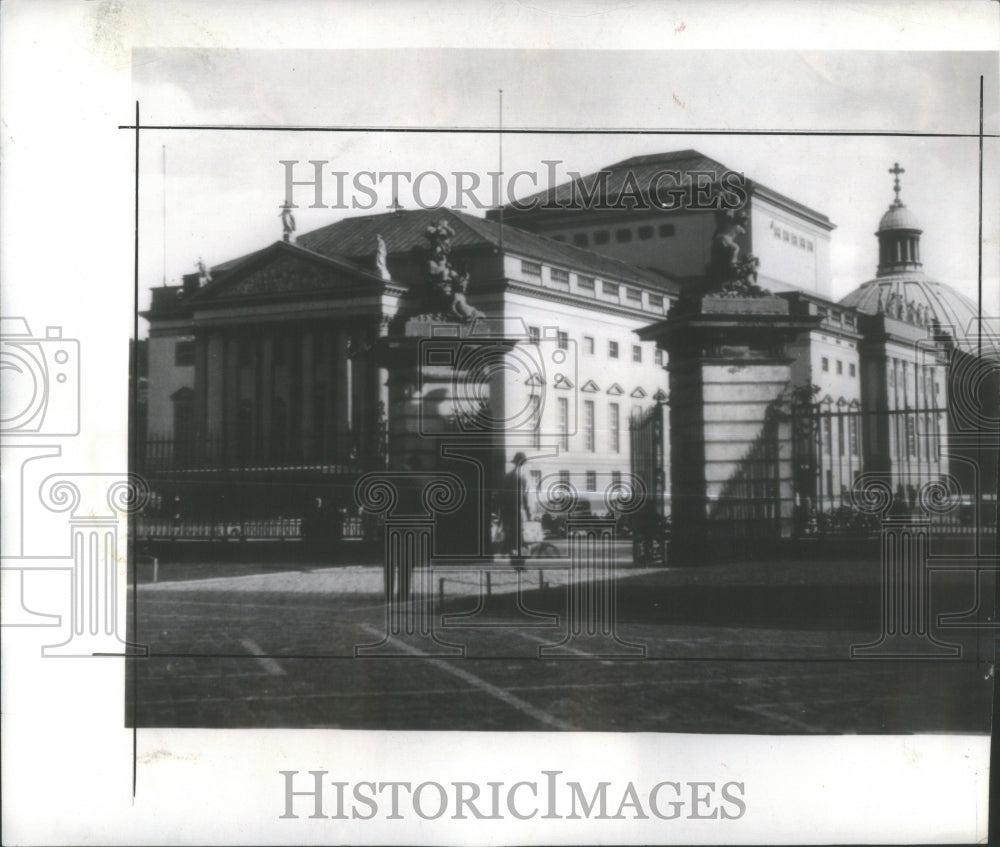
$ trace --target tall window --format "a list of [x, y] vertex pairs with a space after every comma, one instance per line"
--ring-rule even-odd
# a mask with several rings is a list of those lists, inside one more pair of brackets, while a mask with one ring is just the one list
[[569, 348], [568, 339], [568, 334], [563, 331], [557, 331], [557, 344], [559, 349], [565, 350]]
[[849, 438], [851, 455], [855, 457], [859, 455], [858, 426], [857, 416], [852, 414], [848, 420], [849, 426]]
[[584, 423], [585, 449], [589, 452], [594, 452], [595, 448], [595, 406], [594, 401], [588, 400], [584, 402]]
[[654, 352], [654, 360], [656, 365], [663, 366], [663, 349], [657, 348]]
[[567, 470], [559, 470], [559, 480], [561, 484], [569, 486], [570, 482], [570, 472]]
[[178, 341], [175, 346], [175, 366], [193, 366], [195, 363], [195, 346], [193, 341], [185, 340], [187, 341]]
[[530, 342], [534, 344], [538, 343], [540, 339], [540, 331], [539, 327], [535, 326], [528, 326]]
[[609, 357], [615, 359], [619, 358], [619, 346], [617, 341], [609, 341]]
[[540, 489], [541, 477], [541, 471], [537, 469], [530, 470], [530, 476], [532, 488], [534, 491], [538, 491]]
[[838, 454], [842, 458], [845, 454], [845, 434], [844, 429], [845, 419], [841, 416], [839, 416], [837, 422]]
[[634, 363], [642, 363], [642, 349], [640, 345], [633, 345], [632, 350], [632, 359]]
[[831, 455], [832, 451], [832, 424], [830, 414], [824, 414], [822, 421], [823, 442], [824, 446], [824, 453], [827, 455]]
[[589, 492], [593, 492], [597, 490], [596, 475], [596, 471], [586, 471], [586, 490]]
[[593, 355], [595, 351], [595, 342], [593, 337], [589, 336], [584, 336], [584, 350], [585, 354], [589, 355]]
[[559, 429], [560, 435], [560, 449], [565, 450], [569, 450], [569, 416], [568, 399], [561, 397], [558, 401]]
[[610, 402], [609, 407], [608, 421], [609, 435], [609, 450], [616, 453], [620, 452], [620, 411], [619, 404]]
[[622, 479], [622, 475], [620, 471], [614, 471], [611, 473], [612, 483], [615, 487], [620, 486]]

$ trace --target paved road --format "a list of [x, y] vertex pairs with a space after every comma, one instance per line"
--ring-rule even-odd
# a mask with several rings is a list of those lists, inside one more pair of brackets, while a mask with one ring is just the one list
[[[484, 570], [456, 569], [419, 575], [417, 599], [387, 615], [380, 569], [371, 566], [307, 567], [284, 571], [186, 566], [185, 572], [163, 566], [161, 582], [139, 586], [134, 638], [150, 647], [150, 656], [131, 665], [136, 719], [139, 726], [322, 727], [409, 729], [552, 730], [777, 733], [989, 731], [991, 713], [993, 641], [982, 629], [934, 629], [931, 636], [960, 648], [960, 656], [933, 660], [851, 659], [851, 646], [876, 641], [881, 633], [879, 570], [874, 564], [795, 562], [652, 570], [619, 567], [613, 598], [602, 592], [609, 584], [573, 579], [563, 560], [532, 561], [521, 575], [502, 562]], [[935, 612], [961, 611], [974, 606], [972, 577], [955, 573], [934, 579], [932, 601]]]

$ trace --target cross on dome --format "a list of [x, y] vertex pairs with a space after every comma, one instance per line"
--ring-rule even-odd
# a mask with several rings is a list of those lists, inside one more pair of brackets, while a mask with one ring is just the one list
[[887, 170], [888, 172], [894, 175], [895, 205], [902, 205], [899, 195], [901, 187], [899, 176], [906, 171], [901, 167], [898, 162], [895, 162], [893, 167]]

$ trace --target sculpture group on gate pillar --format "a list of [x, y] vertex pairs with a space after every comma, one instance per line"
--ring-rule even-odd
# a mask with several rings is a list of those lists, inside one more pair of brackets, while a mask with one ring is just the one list
[[755, 297], [766, 296], [770, 293], [756, 284], [760, 261], [750, 253], [741, 258], [740, 241], [746, 233], [746, 212], [742, 210], [719, 210], [716, 214], [716, 229], [712, 240], [710, 262], [706, 270], [706, 293], [732, 297]]
[[416, 315], [425, 315], [441, 320], [468, 323], [485, 317], [484, 313], [470, 305], [466, 299], [470, 278], [468, 270], [459, 271], [452, 265], [451, 258], [452, 240], [456, 234], [447, 219], [443, 218], [426, 228], [424, 236], [427, 241], [426, 278], [422, 287], [415, 289], [409, 301], [404, 303], [396, 319], [401, 323]]

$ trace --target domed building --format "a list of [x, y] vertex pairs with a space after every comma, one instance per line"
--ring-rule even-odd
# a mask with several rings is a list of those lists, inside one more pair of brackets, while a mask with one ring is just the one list
[[839, 305], [856, 310], [863, 340], [860, 346], [862, 406], [866, 413], [866, 466], [890, 473], [896, 488], [908, 489], [947, 473], [957, 480], [965, 496], [995, 498], [998, 382], [996, 338], [982, 336], [977, 307], [956, 289], [926, 277], [920, 255], [920, 237], [923, 230], [914, 213], [901, 201], [899, 175], [905, 171], [897, 164], [893, 165], [895, 199], [881, 218], [877, 232], [879, 255], [876, 275], [843, 298]]
[[875, 278], [864, 283], [841, 300], [840, 304], [870, 315], [883, 314], [918, 325], [929, 327], [936, 326], [945, 334], [951, 336], [959, 347], [972, 353], [976, 348], [978, 317], [976, 304], [954, 289], [926, 277], [920, 257], [920, 236], [923, 231], [915, 216], [901, 201], [899, 175], [903, 170], [897, 164], [889, 171], [895, 174], [895, 199], [881, 218], [876, 234], [879, 244], [879, 261]]

